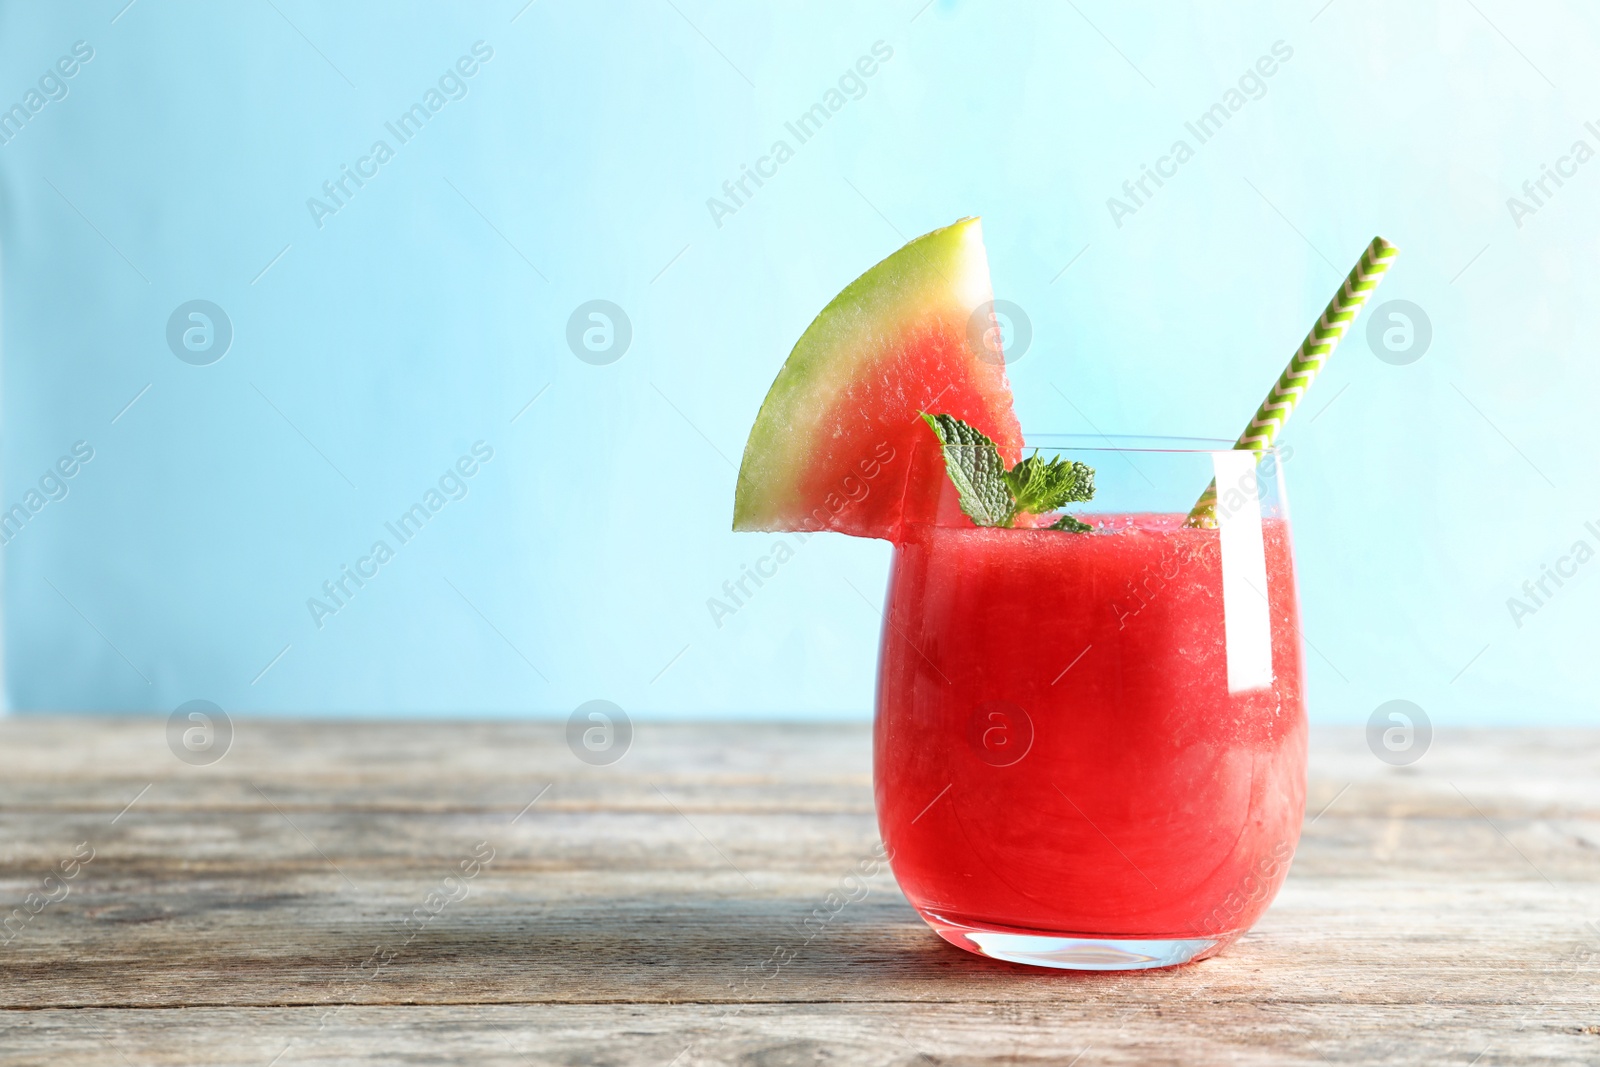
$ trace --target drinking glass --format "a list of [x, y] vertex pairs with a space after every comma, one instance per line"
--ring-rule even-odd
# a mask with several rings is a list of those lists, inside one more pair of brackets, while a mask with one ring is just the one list
[[[1093, 532], [974, 527], [957, 509], [949, 479], [939, 521], [908, 527], [895, 547], [881, 641], [874, 738], [874, 784], [880, 829], [897, 881], [912, 904], [939, 935], [961, 948], [998, 959], [1054, 968], [1112, 970], [1172, 966], [1216, 954], [1251, 927], [1279, 891], [1296, 847], [1305, 805], [1306, 729], [1296, 588], [1282, 470], [1287, 450], [1252, 455], [1209, 440], [1049, 436], [1027, 437], [1027, 451], [1085, 462], [1096, 469], [1096, 498], [1066, 510], [1094, 526]], [[1186, 512], [1213, 477], [1218, 490], [1215, 527], [1186, 527]]]

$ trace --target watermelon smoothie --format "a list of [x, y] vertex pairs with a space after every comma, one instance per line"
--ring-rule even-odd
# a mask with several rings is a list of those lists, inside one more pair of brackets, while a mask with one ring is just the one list
[[[1304, 812], [1306, 736], [1298, 614], [1289, 526], [1273, 461], [1239, 493], [1220, 477], [1222, 529], [1187, 528], [1182, 513], [1139, 509], [1082, 513], [1094, 533], [986, 527], [951, 521], [908, 526], [897, 539], [881, 644], [875, 732], [875, 787], [880, 830], [902, 891], [938, 934], [962, 948], [1014, 962], [1077, 969], [1165, 967], [1214, 954], [1251, 927], [1286, 878]], [[1147, 504], [1169, 494], [1183, 502], [1205, 483], [1204, 452], [1075, 450], [1069, 454], [1101, 469], [1102, 499]], [[1119, 495], [1111, 476], [1119, 459], [1134, 457], [1147, 482]]]

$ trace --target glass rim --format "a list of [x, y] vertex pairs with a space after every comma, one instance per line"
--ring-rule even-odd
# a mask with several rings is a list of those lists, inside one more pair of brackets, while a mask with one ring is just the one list
[[[1223, 439], [1160, 435], [1134, 435], [1023, 433], [1023, 449], [1046, 449], [1065, 452], [1138, 453], [1211, 454], [1236, 450], [1236, 441]], [[1257, 451], [1262, 455], [1277, 455], [1277, 445], [1270, 445]]]

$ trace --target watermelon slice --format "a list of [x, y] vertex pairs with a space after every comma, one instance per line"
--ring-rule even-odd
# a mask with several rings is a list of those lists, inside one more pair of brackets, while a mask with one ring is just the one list
[[909, 523], [964, 521], [944, 491], [946, 477], [938, 442], [920, 416], [925, 411], [950, 414], [974, 426], [994, 440], [1009, 466], [1021, 459], [1022, 439], [1002, 359], [984, 347], [983, 329], [993, 328], [991, 286], [979, 218], [968, 218], [915, 239], [859, 277], [827, 305], [801, 336], [771, 387], [749, 435], [737, 483], [733, 526], [735, 530], [800, 531], [827, 530], [896, 541]]

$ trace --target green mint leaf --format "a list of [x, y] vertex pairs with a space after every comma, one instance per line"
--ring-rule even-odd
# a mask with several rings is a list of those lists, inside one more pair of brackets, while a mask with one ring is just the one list
[[979, 526], [1008, 527], [1012, 524], [1017, 508], [1007, 481], [1004, 462], [992, 440], [962, 420], [946, 414], [924, 414], [924, 419], [940, 441], [947, 474], [957, 489], [959, 504], [968, 517]]
[[1006, 473], [1005, 480], [1012, 493], [1018, 511], [1041, 515], [1056, 510], [1068, 503], [1089, 501], [1094, 495], [1093, 469], [1083, 463], [1059, 458], [1044, 460], [1035, 452]]
[[1063, 514], [1058, 518], [1056, 522], [1047, 527], [1047, 529], [1077, 533], [1092, 533], [1093, 527], [1069, 515]]

